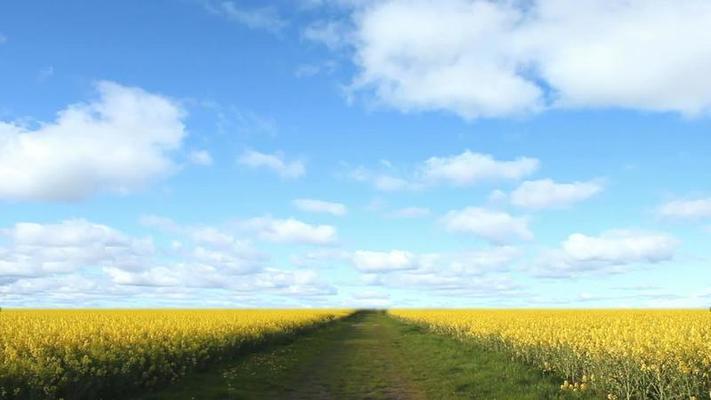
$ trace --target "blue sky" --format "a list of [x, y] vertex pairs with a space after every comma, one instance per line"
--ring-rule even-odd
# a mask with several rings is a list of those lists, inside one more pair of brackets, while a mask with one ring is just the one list
[[0, 305], [31, 307], [253, 306], [704, 307], [710, 304], [711, 172], [711, 81], [707, 72], [711, 66], [711, 5], [707, 1], [587, 0], [572, 4], [561, 0], [490, 2], [469, 0], [289, 1], [183, 1], [138, 2], [39, 1], [3, 2], [0, 13]]

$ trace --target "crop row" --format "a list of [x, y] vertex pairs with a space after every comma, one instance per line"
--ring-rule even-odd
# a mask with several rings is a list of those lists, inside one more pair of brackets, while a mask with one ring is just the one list
[[148, 388], [177, 379], [189, 372], [226, 359], [267, 343], [288, 338], [303, 330], [349, 314], [344, 310], [72, 310], [3, 310], [0, 314], [0, 399], [60, 399], [115, 398], [127, 391]]
[[701, 400], [711, 398], [711, 312], [704, 310], [390, 310], [391, 315], [426, 326], [435, 331], [478, 343], [486, 348], [507, 353], [513, 357], [562, 378], [561, 389], [577, 391], [593, 390], [609, 399]]

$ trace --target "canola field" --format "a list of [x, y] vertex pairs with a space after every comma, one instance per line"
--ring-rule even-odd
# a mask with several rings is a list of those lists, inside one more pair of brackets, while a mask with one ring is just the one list
[[393, 316], [426, 326], [436, 332], [455, 336], [464, 340], [473, 341], [489, 349], [505, 352], [512, 357], [564, 378], [560, 390], [581, 391], [592, 390], [607, 399], [677, 399], [694, 400], [711, 399], [711, 312], [706, 310], [403, 310], [388, 311]]
[[1, 310], [0, 315], [0, 399], [52, 399], [115, 398], [130, 391], [176, 380], [189, 372], [274, 341], [290, 337], [301, 331], [350, 314], [349, 310]]

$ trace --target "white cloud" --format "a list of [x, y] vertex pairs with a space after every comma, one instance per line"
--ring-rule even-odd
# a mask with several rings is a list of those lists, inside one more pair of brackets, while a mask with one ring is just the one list
[[300, 160], [288, 162], [285, 160], [283, 154], [279, 153], [273, 154], [263, 153], [252, 150], [247, 150], [238, 158], [238, 162], [243, 165], [253, 168], [265, 168], [273, 171], [284, 178], [298, 178], [304, 175], [306, 171], [304, 163]]
[[[185, 228], [167, 219], [145, 218], [145, 224], [159, 227], [171, 233], [185, 235], [192, 241], [193, 245], [183, 251], [183, 245], [174, 247], [172, 254], [180, 258], [180, 262], [162, 260], [151, 238], [137, 239], [108, 226], [83, 220], [69, 220], [54, 224], [18, 223], [11, 228], [0, 230], [0, 238], [6, 238], [10, 246], [0, 248], [0, 276], [36, 276], [60, 273], [69, 273], [88, 268], [102, 269], [122, 283], [130, 276], [139, 280], [146, 286], [150, 277], [164, 276], [168, 279], [174, 279], [165, 271], [180, 271], [184, 269], [194, 272], [202, 270], [225, 274], [244, 274], [260, 271], [264, 256], [251, 248], [250, 244], [215, 228], [209, 227]], [[168, 266], [159, 266], [167, 261]]]
[[447, 231], [462, 233], [471, 234], [496, 244], [512, 242], [518, 240], [529, 240], [533, 238], [533, 235], [529, 229], [527, 220], [524, 218], [511, 216], [510, 214], [500, 211], [496, 211], [473, 207], [469, 207], [459, 210], [455, 210], [448, 212], [445, 216], [441, 218], [441, 222]]
[[[175, 257], [163, 260], [150, 238], [136, 239], [107, 226], [82, 220], [69, 220], [56, 224], [17, 223], [14, 227], [2, 230], [1, 235], [9, 241], [9, 247], [0, 247], [0, 277], [39, 278], [78, 273], [90, 280], [102, 279], [100, 272], [104, 272], [112, 282], [118, 285], [143, 286], [224, 287], [230, 276], [260, 273], [265, 257], [252, 249], [249, 245], [213, 228], [205, 227], [185, 231], [195, 245], [183, 252], [181, 246], [173, 251]], [[37, 286], [31, 282], [26, 282], [22, 285]]]
[[379, 100], [404, 111], [417, 110], [451, 110], [467, 118], [527, 112], [540, 106], [541, 89], [517, 74], [518, 64], [512, 53], [509, 33], [518, 22], [518, 13], [512, 8], [501, 3], [460, 1], [385, 1], [366, 9], [356, 17], [355, 61], [360, 71], [354, 82], [356, 88], [371, 88]]
[[[59, 305], [76, 306], [76, 304], [104, 306], [157, 304], [172, 305], [244, 304], [245, 299], [251, 299], [253, 305], [269, 303], [268, 298], [280, 297], [282, 302], [336, 294], [337, 290], [321, 278], [315, 271], [307, 269], [287, 270], [276, 268], [265, 268], [265, 257], [252, 249], [248, 243], [214, 227], [189, 227], [171, 223], [169, 232], [186, 237], [186, 243], [168, 248], [156, 248], [151, 238], [134, 238], [111, 227], [82, 220], [70, 220], [55, 224], [20, 223], [0, 231], [0, 295], [6, 305]], [[213, 297], [222, 298], [221, 302], [213, 303]]]
[[280, 295], [285, 295], [296, 298], [304, 296], [319, 296], [336, 294], [337, 290], [329, 284], [325, 283], [315, 271], [309, 270], [285, 270], [273, 268], [268, 268], [252, 273], [240, 275], [238, 279], [234, 279], [219, 269], [206, 265], [189, 265], [177, 264], [169, 268], [157, 267], [134, 272], [108, 268], [104, 271], [110, 276], [113, 283], [126, 286], [190, 288], [217, 289], [225, 289], [234, 292], [247, 294], [253, 297], [257, 294]]
[[[161, 305], [170, 305], [169, 300], [176, 301], [178, 294], [178, 289], [169, 294], [162, 288], [156, 289], [121, 286], [113, 284], [102, 277], [87, 277], [77, 274], [68, 274], [34, 278], [22, 278], [8, 284], [0, 284], [0, 295], [3, 299], [4, 304], [9, 306], [56, 307], [76, 308], [77, 306], [86, 307], [146, 306], [146, 304]], [[160, 289], [161, 293], [157, 293]]]
[[208, 266], [231, 273], [238, 274], [251, 273], [259, 270], [267, 257], [255, 250], [249, 240], [239, 238], [224, 229], [204, 225], [196, 226], [181, 225], [171, 219], [152, 215], [140, 217], [140, 223], [147, 227], [155, 228], [169, 234], [181, 236], [192, 243], [192, 248], [187, 248], [181, 241], [173, 240], [171, 244], [172, 250], [181, 257], [182, 261], [198, 265]]
[[310, 244], [321, 245], [334, 244], [337, 240], [337, 233], [335, 227], [328, 225], [312, 225], [292, 218], [284, 219], [277, 219], [270, 217], [258, 217], [238, 222], [239, 226], [250, 231], [255, 232], [260, 239], [278, 243], [303, 244]]
[[420, 186], [414, 183], [408, 182], [407, 180], [383, 174], [380, 174], [372, 177], [372, 181], [374, 185], [378, 190], [385, 191], [396, 191], [409, 189], [410, 190], [417, 190]]
[[445, 286], [462, 288], [472, 284], [472, 280], [494, 275], [499, 275], [506, 272], [514, 260], [520, 257], [521, 253], [517, 248], [509, 246], [500, 246], [487, 249], [454, 253], [415, 253], [403, 250], [377, 251], [360, 250], [353, 253], [351, 260], [354, 267], [361, 272], [365, 282], [372, 285], [415, 287], [427, 287], [431, 289], [441, 288]]
[[466, 150], [460, 154], [440, 157], [431, 157], [418, 165], [411, 171], [401, 176], [395, 176], [392, 171], [392, 166], [389, 162], [383, 163], [386, 171], [372, 171], [362, 167], [356, 168], [350, 172], [350, 177], [358, 181], [371, 183], [377, 190], [384, 191], [419, 190], [439, 184], [448, 184], [456, 186], [464, 186], [473, 185], [484, 181], [505, 180], [518, 180], [533, 173], [539, 168], [540, 162], [536, 158], [522, 157], [509, 161], [495, 159], [492, 155], [473, 152]]
[[350, 178], [359, 182], [366, 182], [374, 186], [377, 190], [387, 192], [406, 190], [417, 190], [423, 188], [422, 184], [415, 181], [414, 178], [410, 180], [403, 178], [393, 176], [385, 172], [372, 171], [363, 167], [357, 167], [348, 174]]
[[207, 0], [203, 3], [206, 9], [210, 12], [252, 29], [264, 30], [273, 33], [278, 33], [288, 25], [287, 21], [282, 18], [274, 7], [248, 8], [239, 7], [235, 2], [222, 0], [216, 1]]
[[430, 214], [430, 210], [428, 208], [418, 207], [407, 207], [392, 211], [389, 215], [394, 218], [419, 218], [427, 216]]
[[[524, 294], [518, 285], [509, 278], [510, 272], [514, 262], [523, 255], [517, 248], [508, 246], [499, 246], [481, 250], [453, 253], [414, 253], [406, 252], [407, 256], [398, 262], [380, 262], [386, 268], [376, 269], [360, 269], [363, 283], [371, 286], [415, 290], [418, 296], [444, 296], [451, 301], [451, 296], [456, 296], [462, 305], [462, 298], [470, 298], [493, 301], [499, 306], [505, 303], [507, 298]], [[382, 252], [379, 258], [387, 259], [388, 252]]]
[[268, 269], [263, 273], [256, 275], [254, 283], [247, 283], [242, 285], [243, 291], [252, 292], [256, 289], [262, 289], [269, 290], [277, 294], [288, 295], [297, 298], [301, 298], [305, 296], [318, 296], [333, 295], [338, 293], [337, 289], [323, 280], [314, 270], [286, 270]]
[[180, 286], [185, 283], [180, 277], [181, 274], [177, 274], [175, 269], [160, 267], [156, 267], [141, 271], [127, 271], [119, 268], [110, 267], [103, 269], [113, 282], [119, 285], [136, 286]]
[[543, 78], [556, 89], [560, 97], [558, 103], [564, 106], [599, 107], [612, 106], [655, 111], [676, 111], [690, 115], [709, 111], [711, 80], [698, 70], [711, 66], [711, 47], [704, 45], [711, 40], [711, 33], [707, 28], [711, 13], [711, 4], [702, 0], [686, 0], [671, 2], [661, 0], [605, 1], [587, 0], [573, 4], [558, 0], [541, 1], [536, 11], [540, 13], [540, 19], [523, 33], [534, 43], [530, 44]]
[[7, 37], [1, 33], [0, 34], [0, 44], [3, 44], [7, 42]]
[[427, 181], [441, 181], [460, 186], [470, 185], [484, 180], [519, 179], [535, 172], [539, 166], [539, 161], [536, 159], [524, 157], [511, 161], [500, 161], [487, 154], [475, 153], [467, 150], [458, 155], [446, 157], [432, 157], [426, 160], [422, 168], [423, 179]]
[[197, 227], [189, 229], [189, 235], [192, 240], [200, 244], [207, 244], [213, 247], [222, 248], [226, 248], [242, 244], [234, 236], [213, 227]]
[[314, 199], [308, 199], [302, 198], [293, 200], [294, 206], [303, 211], [318, 213], [326, 213], [338, 216], [344, 216], [347, 212], [347, 207], [341, 203], [331, 202]]
[[173, 172], [175, 166], [170, 157], [171, 152], [179, 148], [186, 133], [182, 120], [184, 113], [177, 104], [167, 98], [138, 89], [104, 81], [96, 84], [101, 98], [89, 103], [72, 104], [58, 113], [56, 121], [31, 128], [12, 122], [0, 122], [0, 198], [54, 201], [62, 201], [82, 199], [100, 191], [128, 192], [144, 186], [155, 179]]
[[207, 150], [196, 150], [191, 152], [188, 156], [188, 160], [193, 164], [203, 166], [211, 166], [213, 163], [213, 158]]
[[415, 268], [414, 259], [414, 255], [410, 252], [399, 250], [392, 250], [388, 252], [368, 251], [360, 250], [353, 253], [353, 264], [360, 272], [383, 272]]
[[672, 258], [678, 244], [676, 240], [666, 235], [661, 234], [641, 233], [620, 230], [606, 232], [599, 236], [589, 236], [578, 233], [570, 235], [562, 244], [563, 251], [574, 260], [588, 262], [603, 262], [613, 264], [626, 264], [634, 262], [648, 262], [653, 263], [667, 260]]
[[555, 182], [550, 179], [545, 179], [541, 180], [529, 181], [524, 182], [510, 194], [510, 200], [513, 205], [520, 207], [532, 209], [539, 209], [561, 207], [565, 207], [587, 199], [602, 191], [603, 187], [600, 183], [594, 181], [584, 182], [561, 183]]
[[679, 244], [678, 240], [665, 234], [624, 230], [611, 230], [596, 236], [591, 236], [579, 233], [571, 234], [561, 245], [561, 249], [545, 252], [538, 261], [536, 268], [539, 275], [550, 277], [567, 277], [586, 272], [624, 272], [624, 267], [635, 264], [652, 264], [670, 260], [674, 257]]
[[659, 207], [658, 214], [663, 217], [677, 219], [686, 219], [691, 220], [711, 218], [711, 198], [698, 198], [700, 199], [680, 200], [676, 200], [668, 202]]
[[430, 274], [406, 274], [394, 276], [384, 282], [384, 286], [403, 288], [415, 288], [419, 290], [437, 294], [444, 297], [444, 307], [452, 307], [452, 298], [458, 298], [458, 304], [462, 304], [462, 300], [466, 298], [479, 299], [475, 304], [481, 305], [480, 300], [489, 299], [498, 307], [510, 303], [510, 299], [522, 297], [524, 294], [518, 284], [506, 276], [485, 277], [487, 278], [478, 277], [470, 278], [457, 275]]
[[145, 257], [150, 257], [155, 252], [151, 239], [135, 239], [107, 226], [82, 220], [68, 220], [55, 224], [19, 223], [10, 228], [0, 230], [0, 239], [5, 238], [8, 243], [7, 247], [0, 247], [0, 276], [38, 276], [57, 273], [70, 273], [86, 268], [113, 266], [130, 270], [142, 267]]
[[215, 270], [223, 274], [238, 275], [248, 274], [258, 272], [262, 267], [266, 257], [263, 256], [244, 243], [235, 242], [233, 245], [225, 246], [216, 246], [208, 244], [205, 246], [198, 245], [193, 248], [190, 254], [186, 255], [190, 263], [188, 266], [194, 270], [199, 267], [206, 270]]
[[673, 2], [661, 0], [584, 0], [573, 2], [562, 0], [538, 0], [531, 2], [495, 2], [480, 0], [386, 0], [359, 7], [352, 13], [355, 29], [351, 43], [355, 51], [354, 61], [359, 70], [353, 82], [354, 89], [372, 93], [381, 102], [401, 110], [446, 110], [467, 118], [511, 115], [534, 112], [547, 107], [617, 107], [657, 111], [675, 111], [689, 116], [711, 111], [711, 78], [705, 73], [711, 66], [711, 31], [707, 28], [711, 15], [711, 4], [704, 0], [682, 0]]

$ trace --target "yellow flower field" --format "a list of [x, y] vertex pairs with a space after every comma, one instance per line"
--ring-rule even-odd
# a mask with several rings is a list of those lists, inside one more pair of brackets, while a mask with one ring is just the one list
[[0, 315], [0, 398], [60, 399], [93, 398], [124, 393], [127, 389], [152, 386], [158, 383], [177, 379], [189, 371], [232, 356], [270, 341], [288, 337], [305, 328], [348, 315], [350, 311], [342, 310], [26, 310], [1, 310]]
[[560, 389], [577, 391], [591, 389], [610, 399], [711, 399], [711, 312], [706, 310], [402, 310], [390, 310], [391, 315], [425, 325], [438, 332], [457, 336], [465, 340], [473, 340], [493, 350], [505, 352], [518, 359], [565, 378]]

